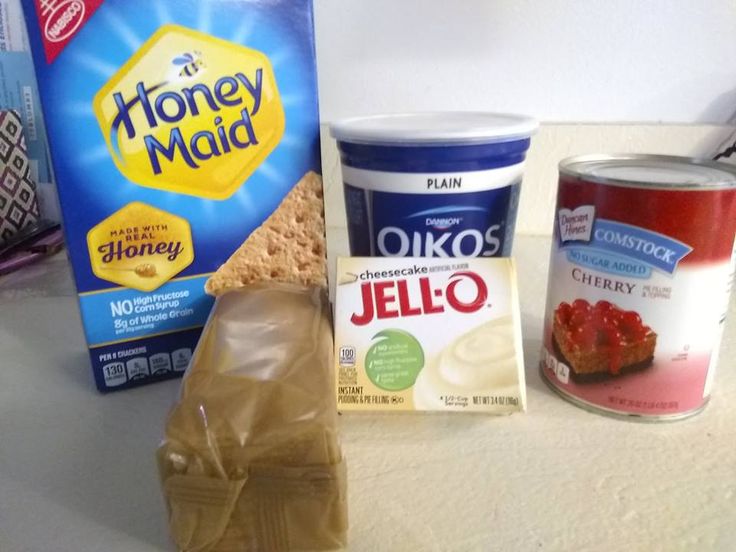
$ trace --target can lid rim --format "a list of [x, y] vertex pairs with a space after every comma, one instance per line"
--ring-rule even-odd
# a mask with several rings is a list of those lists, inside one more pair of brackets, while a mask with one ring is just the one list
[[[677, 190], [685, 191], [736, 189], [736, 166], [709, 159], [692, 157], [651, 154], [587, 154], [564, 158], [559, 163], [559, 171], [561, 175], [601, 184], [624, 187]], [[667, 182], [619, 176], [610, 173], [605, 175], [595, 174], [594, 169], [608, 168], [625, 170], [645, 167], [649, 163], [653, 169], [658, 165], [669, 165], [673, 170], [682, 171], [684, 176], [688, 173], [701, 177], [699, 182], [688, 181], [676, 182]], [[707, 179], [709, 171], [713, 178]]]

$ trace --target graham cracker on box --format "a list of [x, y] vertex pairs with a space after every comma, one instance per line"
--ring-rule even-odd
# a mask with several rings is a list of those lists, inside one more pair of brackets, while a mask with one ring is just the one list
[[267, 281], [326, 287], [326, 247], [322, 179], [315, 172], [308, 172], [294, 187], [267, 220], [250, 234], [248, 238], [206, 282], [205, 290], [208, 294], [216, 296], [245, 285]]

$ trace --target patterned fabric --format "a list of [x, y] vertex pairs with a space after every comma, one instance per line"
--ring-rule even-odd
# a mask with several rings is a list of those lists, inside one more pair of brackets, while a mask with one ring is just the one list
[[17, 234], [38, 222], [40, 217], [35, 183], [30, 179], [29, 170], [29, 164], [21, 120], [17, 112], [10, 110], [0, 111], [0, 246], [7, 245]]

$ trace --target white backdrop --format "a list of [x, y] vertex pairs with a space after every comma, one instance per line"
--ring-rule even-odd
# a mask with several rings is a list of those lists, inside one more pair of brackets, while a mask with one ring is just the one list
[[421, 109], [472, 109], [525, 112], [545, 121], [726, 123], [736, 109], [736, 0], [314, 0], [322, 118], [326, 121], [354, 114]]

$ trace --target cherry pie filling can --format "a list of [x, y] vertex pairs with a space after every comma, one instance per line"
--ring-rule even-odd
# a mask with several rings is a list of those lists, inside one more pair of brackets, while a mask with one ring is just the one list
[[711, 393], [736, 262], [736, 167], [716, 162], [668, 156], [638, 155], [586, 155], [562, 160], [551, 253], [541, 364], [542, 377], [564, 398], [587, 409], [613, 415], [656, 421], [684, 418], [703, 409]]

